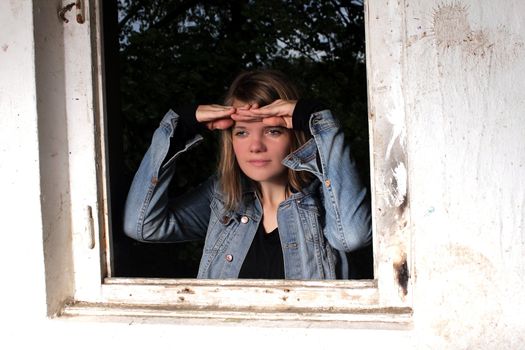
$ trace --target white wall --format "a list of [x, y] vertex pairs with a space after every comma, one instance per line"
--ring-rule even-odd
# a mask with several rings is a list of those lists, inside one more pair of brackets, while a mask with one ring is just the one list
[[[68, 56], [58, 50], [51, 54], [45, 45], [61, 46], [62, 26], [55, 14], [56, 2], [0, 1], [0, 191], [2, 198], [0, 209], [2, 240], [0, 247], [0, 267], [3, 280], [0, 290], [1, 348], [21, 348], [24, 344], [33, 343], [48, 347], [76, 343], [80, 348], [99, 347], [174, 346], [178, 344], [226, 345], [236, 348], [248, 342], [263, 347], [282, 345], [323, 348], [333, 345], [378, 348], [519, 348], [525, 346], [525, 291], [525, 229], [524, 225], [525, 179], [525, 119], [521, 116], [525, 106], [525, 29], [520, 14], [525, 13], [525, 4], [520, 0], [445, 2], [414, 0], [395, 2], [369, 1], [370, 13], [386, 14], [387, 18], [371, 16], [367, 21], [372, 40], [392, 30], [399, 34], [399, 40], [386, 43], [374, 42], [372, 56], [381, 58], [371, 62], [371, 93], [393, 97], [396, 92], [388, 93], [396, 83], [400, 88], [401, 102], [375, 98], [375, 119], [403, 117], [406, 128], [398, 135], [401, 147], [405, 152], [408, 172], [409, 230], [413, 234], [411, 254], [414, 314], [414, 326], [412, 331], [384, 331], [360, 329], [296, 328], [244, 327], [240, 324], [213, 325], [152, 323], [146, 321], [106, 320], [46, 319], [47, 311], [56, 307], [56, 301], [74, 293], [71, 283], [71, 242], [67, 234], [70, 225], [68, 175], [62, 172], [69, 164], [67, 143], [64, 148], [66, 102], [62, 96], [67, 78], [59, 67]], [[381, 86], [377, 74], [389, 66], [402, 73], [391, 78], [392, 85]], [[390, 102], [394, 108], [392, 115], [386, 115]]]
[[459, 348], [517, 348], [524, 347], [525, 281], [525, 119], [522, 114], [525, 109], [525, 22], [517, 15], [525, 10], [525, 3], [521, 1], [481, 1], [433, 3], [422, 1], [407, 1], [406, 15], [406, 41], [404, 47], [405, 67], [404, 90], [408, 130], [407, 139], [412, 222], [414, 226], [416, 279], [415, 324], [418, 331], [425, 335], [429, 344]]
[[43, 224], [41, 198], [39, 149], [38, 140], [35, 75], [32, 6], [30, 1], [3, 1], [0, 6], [0, 22], [2, 26], [0, 33], [0, 189], [1, 196], [0, 207], [2, 242], [0, 246], [0, 263], [2, 282], [0, 304], [4, 320], [8, 322], [13, 329], [29, 318], [43, 318], [46, 313], [46, 302], [43, 245]]

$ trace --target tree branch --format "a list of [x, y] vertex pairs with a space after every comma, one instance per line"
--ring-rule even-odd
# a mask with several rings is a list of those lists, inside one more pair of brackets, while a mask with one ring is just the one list
[[119, 32], [121, 32], [123, 27], [127, 24], [127, 22], [136, 16], [140, 11], [140, 10], [144, 9], [144, 3], [141, 1], [137, 1], [133, 3], [133, 5], [128, 8], [128, 11], [125, 17], [121, 20], [120, 20], [118, 24]]
[[334, 7], [345, 25], [346, 27], [350, 26], [350, 22], [349, 18], [345, 16], [343, 12], [341, 10], [342, 7], [344, 7], [342, 4], [337, 1], [332, 0], [331, 2]]
[[176, 6], [170, 11], [161, 19], [157, 23], [152, 24], [151, 28], [155, 28], [156, 29], [164, 27], [177, 18], [181, 15], [185, 13], [190, 9], [201, 3], [202, 4], [210, 1], [188, 0], [182, 2]]

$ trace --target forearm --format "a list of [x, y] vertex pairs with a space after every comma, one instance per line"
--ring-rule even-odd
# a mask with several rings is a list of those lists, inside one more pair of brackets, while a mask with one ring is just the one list
[[319, 164], [321, 168], [321, 177], [326, 217], [327, 231], [333, 237], [327, 237], [335, 248], [346, 251], [351, 251], [370, 244], [372, 236], [371, 225], [370, 205], [367, 199], [367, 189], [362, 183], [358, 173], [356, 165], [351, 156], [350, 147], [345, 141], [344, 134], [337, 121], [330, 112], [326, 111], [315, 115], [310, 121], [310, 125], [318, 150]]
[[179, 213], [173, 211], [168, 208], [168, 187], [175, 171], [175, 159], [183, 152], [199, 143], [202, 137], [196, 134], [179, 147], [172, 147], [176, 143], [173, 137], [176, 133], [179, 121], [179, 116], [170, 110], [161, 121], [159, 128], [155, 131], [151, 145], [145, 155], [135, 176], [126, 201], [124, 213], [124, 229], [126, 234], [134, 239], [142, 241], [176, 241], [194, 238], [195, 233], [184, 229], [185, 222], [191, 221], [191, 226], [196, 228], [202, 226], [202, 222], [194, 223], [196, 219], [191, 219], [191, 213], [187, 213], [181, 217]]

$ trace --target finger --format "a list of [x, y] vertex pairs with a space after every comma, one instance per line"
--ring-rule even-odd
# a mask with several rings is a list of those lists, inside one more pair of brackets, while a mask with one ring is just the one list
[[274, 117], [278, 116], [281, 117], [288, 116], [287, 113], [283, 112], [279, 110], [264, 110], [260, 109], [258, 110], [254, 110], [252, 114], [254, 116], [260, 117], [263, 118]]
[[254, 113], [259, 114], [265, 114], [283, 116], [291, 116], [295, 107], [296, 101], [277, 100], [270, 104], [253, 111]]
[[214, 122], [214, 127], [215, 129], [224, 130], [229, 128], [233, 126], [234, 125], [234, 121], [233, 120], [228, 118], [229, 119], [221, 119]]
[[231, 117], [232, 120], [237, 121], [244, 121], [248, 122], [255, 121], [261, 121], [262, 119], [261, 117], [248, 115], [232, 114]]
[[204, 105], [204, 107], [206, 107], [214, 109], [227, 109], [234, 108], [233, 106], [227, 105], [229, 106], [217, 104], [212, 104], [210, 105]]
[[226, 106], [214, 104], [212, 105], [199, 105], [197, 108], [198, 111], [202, 111], [206, 112], [211, 111], [223, 111], [233, 109], [235, 108], [232, 106]]
[[219, 105], [213, 106], [199, 106], [196, 113], [196, 117], [198, 121], [202, 122], [206, 122], [211, 120], [223, 118], [228, 117], [235, 112], [235, 107], [217, 106]]
[[233, 120], [229, 118], [224, 118], [226, 119], [220, 119], [209, 122], [205, 125], [211, 130], [222, 130], [227, 129], [233, 126], [234, 125], [234, 121]]
[[235, 107], [231, 106], [211, 105], [209, 109], [208, 107], [208, 111], [220, 112], [221, 111], [228, 111], [235, 110]]
[[260, 115], [279, 115], [286, 114], [287, 110], [284, 106], [280, 105], [269, 105], [256, 109], [251, 109], [250, 111], [255, 114]]
[[233, 113], [239, 115], [244, 116], [257, 116], [257, 114], [253, 113], [251, 109], [237, 109], [235, 113]]
[[281, 117], [269, 117], [267, 118], [263, 118], [262, 121], [265, 125], [272, 126], [277, 126], [284, 127], [288, 128], [286, 121]]
[[235, 108], [233, 107], [229, 107], [225, 109], [213, 110], [215, 111], [210, 111], [210, 114], [216, 117], [227, 116], [228, 116], [234, 113], [235, 112]]

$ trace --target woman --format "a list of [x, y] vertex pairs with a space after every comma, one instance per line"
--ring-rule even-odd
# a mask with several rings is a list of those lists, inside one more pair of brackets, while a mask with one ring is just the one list
[[[312, 101], [300, 100], [295, 88], [281, 73], [273, 71], [255, 71], [240, 74], [232, 84], [225, 99], [225, 105], [204, 105], [168, 112], [155, 132], [150, 146], [136, 174], [127, 198], [124, 217], [124, 228], [127, 235], [139, 241], [174, 242], [193, 240], [206, 240], [197, 278], [220, 278], [327, 279], [348, 278], [349, 270], [346, 253], [368, 245], [371, 241], [370, 209], [366, 199], [366, 190], [361, 183], [339, 124], [329, 111]], [[222, 131], [222, 137], [218, 172], [193, 191], [173, 200], [168, 199], [168, 186], [175, 170], [177, 156], [198, 144], [202, 139], [200, 132], [206, 129]]]

